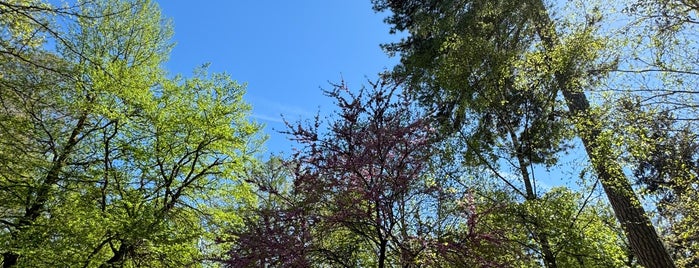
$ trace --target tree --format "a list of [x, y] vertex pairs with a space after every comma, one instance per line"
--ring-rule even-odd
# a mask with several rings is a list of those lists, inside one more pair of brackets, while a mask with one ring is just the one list
[[[272, 172], [280, 169], [267, 166], [261, 174], [252, 177], [262, 201], [260, 207], [246, 217], [247, 227], [232, 233], [233, 246], [227, 264], [233, 266], [268, 265], [277, 266], [320, 266], [324, 265], [345, 267], [368, 266], [386, 267], [391, 266], [414, 267], [424, 265], [446, 266], [475, 265], [487, 267], [499, 266], [497, 260], [485, 258], [480, 254], [497, 252], [498, 236], [480, 227], [479, 218], [489, 212], [469, 201], [467, 189], [446, 191], [444, 186], [449, 179], [446, 173], [436, 172], [438, 165], [434, 153], [434, 130], [431, 123], [416, 113], [410, 99], [400, 93], [400, 84], [384, 78], [357, 92], [351, 92], [343, 82], [324, 93], [334, 99], [339, 109], [326, 128], [318, 118], [311, 124], [289, 124], [288, 135], [303, 146], [282, 166], [292, 174]], [[288, 179], [272, 178], [268, 173], [281, 174]]]
[[[149, 1], [90, 1], [78, 3], [80, 15], [61, 35], [55, 51], [37, 50], [23, 54], [23, 58], [4, 58], [0, 63], [3, 75], [0, 79], [0, 118], [0, 158], [4, 160], [0, 172], [0, 215], [3, 267], [26, 266], [82, 266], [86, 267], [139, 266], [182, 266], [200, 263], [209, 255], [221, 253], [213, 243], [214, 233], [239, 219], [235, 211], [250, 201], [251, 194], [245, 184], [237, 179], [252, 158], [258, 126], [247, 121], [250, 107], [241, 100], [245, 89], [224, 74], [208, 74], [205, 68], [196, 69], [193, 79], [167, 79], [161, 67], [169, 48], [169, 28], [161, 19], [157, 6]], [[118, 12], [121, 16], [106, 16]]]
[[628, 147], [629, 153], [626, 157], [629, 162], [633, 163], [633, 175], [637, 182], [644, 189], [643, 194], [656, 204], [656, 221], [662, 228], [661, 234], [678, 265], [684, 267], [691, 267], [699, 264], [699, 260], [694, 253], [699, 245], [699, 241], [695, 235], [698, 231], [694, 223], [699, 212], [697, 202], [699, 167], [697, 136], [688, 122], [680, 123], [668, 110], [654, 111], [645, 111], [639, 110], [638, 103], [626, 103], [628, 112], [635, 114], [624, 119], [644, 122], [644, 128], [626, 128], [633, 130], [628, 133], [637, 142]]
[[[304, 201], [304, 193], [293, 190], [293, 164], [279, 157], [274, 156], [262, 165], [248, 169], [248, 173], [245, 180], [256, 187], [255, 191], [258, 200], [257, 204], [242, 212], [243, 224], [227, 230], [217, 238], [217, 242], [228, 247], [227, 255], [219, 261], [228, 267], [258, 267], [262, 266], [281, 267], [309, 267], [312, 261], [316, 240], [321, 239], [311, 234], [314, 222], [311, 210]], [[351, 257], [341, 261], [351, 261]]]
[[[325, 94], [335, 99], [339, 108], [339, 119], [330, 125], [329, 133], [324, 139], [318, 128], [319, 122], [312, 128], [290, 125], [291, 138], [303, 144], [308, 148], [294, 157], [299, 163], [299, 174], [294, 183], [324, 203], [324, 220], [340, 229], [354, 233], [373, 245], [376, 265], [383, 268], [391, 261], [390, 251], [395, 249], [399, 263], [411, 263], [419, 252], [408, 246], [411, 234], [407, 234], [413, 225], [410, 205], [422, 194], [418, 185], [421, 174], [429, 158], [429, 146], [430, 136], [429, 123], [413, 116], [408, 99], [392, 102], [398, 86], [381, 81], [372, 84], [372, 91], [361, 90], [357, 95], [351, 94], [343, 83]], [[344, 93], [349, 94], [349, 98], [342, 97]], [[370, 94], [365, 99], [364, 94]]]
[[[66, 50], [79, 55], [85, 62], [90, 62], [91, 58], [84, 54], [80, 47], [70, 41], [70, 35], [65, 27], [76, 23], [80, 20], [84, 21], [89, 20], [102, 20], [109, 17], [115, 18], [122, 15], [127, 16], [129, 12], [137, 7], [138, 3], [132, 2], [107, 12], [97, 13], [87, 11], [99, 5], [101, 1], [89, 0], [76, 1], [72, 4], [64, 3], [60, 6], [53, 3], [37, 0], [7, 0], [0, 2], [0, 12], [3, 16], [0, 20], [0, 28], [4, 29], [0, 37], [0, 59], [4, 60], [19, 61], [32, 65], [37, 68], [44, 69], [54, 72], [61, 72], [66, 70], [56, 69], [32, 57], [32, 53], [41, 50], [41, 46], [50, 41]], [[62, 73], [69, 78], [71, 73]]]
[[0, 12], [3, 16], [0, 20], [0, 27], [4, 30], [0, 38], [1, 55], [4, 57], [22, 54], [22, 49], [32, 49], [38, 47], [44, 41], [40, 33], [40, 28], [48, 23], [46, 17], [41, 10], [48, 10], [47, 5], [37, 1], [28, 1], [13, 0], [9, 1], [0, 1]]
[[625, 46], [617, 46], [614, 53], [621, 59], [618, 67], [612, 70], [614, 79], [608, 82], [608, 90], [614, 92], [616, 103], [622, 104], [615, 107], [615, 128], [622, 129], [628, 134], [616, 138], [626, 151], [622, 156], [629, 160], [636, 182], [645, 190], [641, 193], [655, 205], [656, 219], [661, 229], [663, 237], [678, 265], [684, 267], [696, 266], [697, 261], [690, 252], [696, 243], [692, 238], [696, 232], [692, 225], [687, 225], [682, 219], [691, 221], [697, 211], [696, 192], [696, 155], [695, 145], [698, 141], [697, 132], [697, 93], [696, 86], [698, 75], [699, 59], [692, 53], [686, 53], [697, 46], [697, 5], [691, 1], [631, 1], [624, 6], [623, 13], [630, 22], [623, 30]]
[[[652, 267], [674, 267], [673, 262], [657, 234], [617, 160], [614, 156], [608, 130], [589, 101], [583, 89], [595, 86], [595, 78], [602, 78], [605, 72], [589, 72], [593, 70], [608, 70], [610, 65], [600, 65], [598, 53], [604, 43], [593, 36], [598, 19], [594, 14], [578, 28], [565, 35], [560, 32], [544, 3], [540, 1], [509, 3], [474, 1], [374, 1], [376, 11], [391, 10], [394, 14], [386, 20], [393, 25], [393, 31], [408, 31], [411, 36], [399, 43], [385, 46], [390, 53], [401, 53], [401, 63], [394, 72], [399, 76], [407, 76], [416, 87], [423, 89], [417, 93], [425, 104], [440, 109], [440, 114], [456, 123], [458, 128], [470, 109], [485, 103], [473, 99], [476, 94], [468, 89], [477, 86], [489, 77], [483, 73], [491, 72], [500, 73], [501, 65], [495, 65], [479, 60], [481, 49], [494, 47], [496, 54], [505, 57], [510, 53], [508, 42], [520, 39], [531, 39], [537, 42], [526, 48], [525, 52], [539, 54], [523, 66], [511, 66], [506, 74], [526, 73], [527, 68], [540, 68], [546, 76], [545, 84], [535, 84], [534, 87], [544, 87], [543, 94], [553, 100], [561, 96], [566, 105], [571, 124], [576, 130], [607, 195], [610, 203], [629, 240], [634, 253], [642, 265]], [[480, 27], [484, 38], [473, 42], [469, 30]], [[489, 83], [488, 90], [497, 90], [496, 84]], [[462, 49], [473, 53], [449, 53]], [[499, 39], [498, 31], [506, 31], [504, 37]], [[510, 26], [502, 29], [503, 24]]]

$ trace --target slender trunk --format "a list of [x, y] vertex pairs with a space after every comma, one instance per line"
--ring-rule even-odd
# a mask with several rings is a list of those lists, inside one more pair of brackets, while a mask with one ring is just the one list
[[385, 268], [386, 250], [388, 241], [386, 237], [382, 231], [382, 223], [381, 214], [379, 206], [380, 201], [376, 199], [374, 200], [375, 206], [376, 219], [375, 217], [376, 225], [377, 239], [379, 242], [378, 249], [379, 251], [378, 268]]
[[385, 266], [386, 252], [387, 246], [387, 242], [389, 242], [385, 239], [380, 240], [379, 251], [378, 267], [380, 268], [384, 268]]
[[523, 149], [516, 134], [513, 130], [508, 130], [513, 147], [516, 152], [516, 156], [518, 161], [518, 166], [525, 188], [526, 197], [524, 197], [528, 200], [533, 200], [537, 198], [534, 192], [529, 173], [528, 168], [527, 162], [524, 155], [522, 154]]
[[[525, 198], [530, 201], [534, 201], [538, 198], [534, 191], [532, 184], [527, 162], [523, 153], [523, 149], [518, 137], [514, 131], [510, 130], [509, 133], [512, 144], [516, 151], [516, 155], [518, 162], [520, 173], [525, 186], [525, 190], [526, 194]], [[540, 224], [536, 221], [533, 230], [533, 235], [539, 243], [541, 247], [543, 260], [547, 268], [557, 268], [556, 258], [551, 248], [547, 233], [543, 230], [540, 230]]]
[[[52, 165], [42, 183], [34, 192], [35, 198], [25, 210], [24, 215], [18, 220], [17, 227], [17, 232], [22, 232], [22, 229], [31, 226], [45, 208], [46, 204], [50, 196], [50, 191], [53, 186], [60, 181], [60, 172], [64, 167], [66, 161], [79, 141], [78, 136], [83, 131], [87, 118], [88, 112], [86, 111], [81, 115], [73, 129], [61, 154], [54, 159]], [[11, 251], [3, 253], [3, 268], [16, 266], [20, 255], [14, 252]]]
[[548, 238], [547, 234], [543, 233], [539, 233], [538, 236], [542, 249], [542, 253], [544, 262], [546, 267], [549, 268], [557, 268], [557, 265], [556, 258], [551, 248]]
[[[581, 119], [585, 123], [576, 125], [577, 130], [599, 179], [618, 220], [622, 226], [633, 252], [638, 258], [640, 264], [646, 267], [675, 267], [674, 263], [650, 221], [617, 160], [613, 158], [608, 145], [601, 138], [601, 131], [600, 122], [591, 114], [589, 101], [584, 93], [578, 88], [572, 88], [571, 75], [560, 71], [555, 71], [555, 79], [571, 113]], [[553, 24], [542, 1], [536, 0], [533, 4], [534, 23], [538, 35], [542, 41], [545, 49], [550, 51], [560, 44]]]

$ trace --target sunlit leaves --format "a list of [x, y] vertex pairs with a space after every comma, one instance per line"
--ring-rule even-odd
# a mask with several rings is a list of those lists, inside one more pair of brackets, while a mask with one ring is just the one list
[[[0, 61], [3, 75], [0, 79], [3, 122], [0, 137], [0, 151], [4, 164], [0, 169], [1, 223], [0, 241], [7, 246], [2, 249], [4, 266], [119, 266], [178, 267], [202, 264], [204, 258], [221, 253], [221, 249], [211, 245], [220, 229], [242, 222], [237, 212], [254, 201], [251, 190], [239, 178], [251, 163], [260, 139], [257, 133], [261, 127], [247, 120], [251, 108], [243, 102], [244, 87], [225, 74], [209, 74], [205, 67], [197, 69], [192, 78], [167, 78], [161, 65], [168, 56], [170, 28], [162, 21], [157, 6], [149, 1], [82, 1], [61, 15], [74, 18], [65, 22], [68, 31], [51, 28], [53, 41], [59, 48], [47, 51], [35, 46], [20, 59]], [[47, 8], [46, 15], [56, 11]]]

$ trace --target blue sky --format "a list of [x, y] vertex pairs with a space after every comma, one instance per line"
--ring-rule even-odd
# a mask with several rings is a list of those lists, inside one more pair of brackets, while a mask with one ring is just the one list
[[240, 83], [247, 83], [246, 99], [253, 107], [253, 118], [266, 125], [265, 132], [269, 137], [266, 146], [270, 153], [290, 152], [292, 145], [285, 136], [276, 131], [285, 129], [281, 115], [291, 121], [310, 119], [319, 111], [326, 115], [334, 110], [332, 100], [322, 95], [321, 88], [330, 88], [329, 82], [338, 82], [344, 78], [351, 88], [359, 88], [368, 79], [375, 79], [377, 73], [390, 68], [397, 62], [397, 58], [390, 58], [379, 48], [380, 44], [400, 39], [388, 33], [389, 27], [382, 22], [386, 14], [378, 14], [373, 11], [369, 0], [349, 1], [327, 1], [315, 0], [293, 1], [228, 1], [218, 0], [194, 2], [188, 1], [158, 1], [164, 16], [173, 21], [175, 34], [173, 40], [176, 44], [166, 66], [171, 73], [189, 75], [195, 67], [210, 62], [210, 71], [227, 73]]

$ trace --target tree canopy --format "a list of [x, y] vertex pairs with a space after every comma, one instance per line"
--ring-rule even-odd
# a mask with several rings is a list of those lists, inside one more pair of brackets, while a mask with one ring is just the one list
[[37, 0], [0, 0], [0, 258], [3, 267], [628, 267], [698, 267], [699, 157], [697, 87], [699, 59], [696, 52], [699, 5], [689, 0], [631, 0], [607, 4], [587, 1], [373, 0], [366, 3], [383, 14], [392, 34], [402, 34], [403, 40], [380, 45], [401, 62], [355, 89], [342, 81], [321, 92], [335, 103], [330, 115], [291, 121], [279, 132], [298, 146], [288, 155], [262, 156], [262, 126], [251, 119], [251, 106], [244, 101], [245, 87], [225, 73], [211, 72], [205, 63], [188, 74], [171, 75], [165, 67], [173, 45], [173, 27], [153, 0], [82, 0], [66, 3]]
[[[248, 121], [250, 107], [242, 101], [244, 88], [224, 74], [209, 74], [205, 67], [196, 69], [192, 78], [168, 78], [161, 66], [168, 53], [170, 28], [162, 19], [156, 5], [148, 1], [80, 1], [68, 12], [44, 3], [19, 2], [1, 5], [19, 18], [10, 18], [11, 22], [32, 21], [41, 25], [28, 24], [3, 36], [7, 53], [1, 60], [0, 96], [2, 123], [0, 130], [0, 150], [3, 162], [0, 172], [1, 225], [0, 236], [4, 267], [73, 266], [95, 267], [130, 266], [185, 266], [199, 263], [221, 252], [214, 244], [215, 234], [225, 227], [240, 222], [234, 208], [251, 201], [252, 193], [239, 178], [246, 166], [253, 162], [253, 151], [259, 139], [259, 126]], [[49, 32], [46, 36], [58, 44], [54, 51], [28, 41], [26, 31]], [[61, 26], [48, 23], [57, 15], [69, 17], [69, 23]], [[22, 44], [23, 51], [12, 48], [13, 44]], [[46, 23], [37, 22], [37, 17], [45, 18]]]

